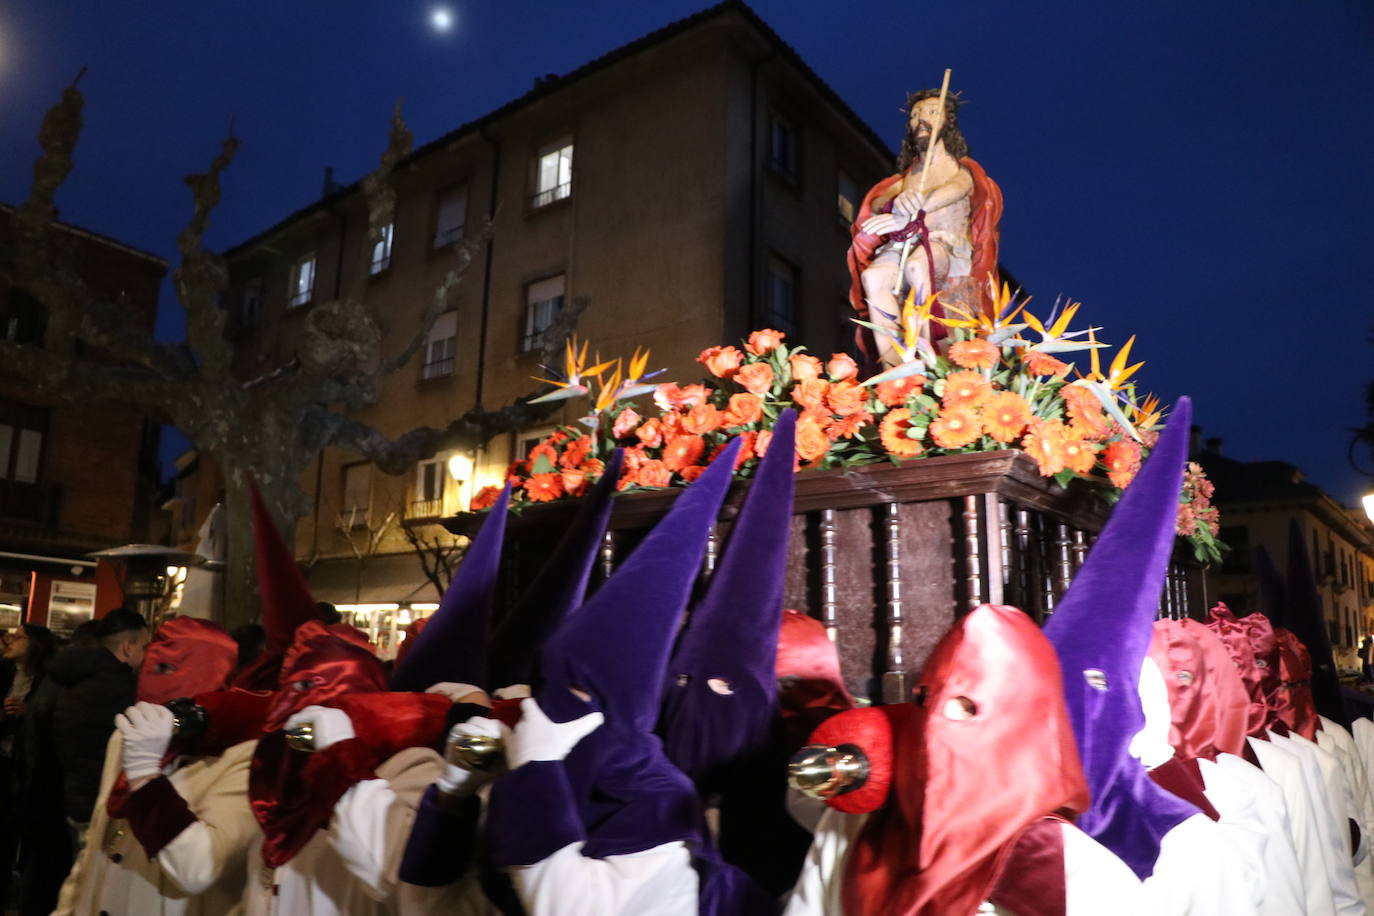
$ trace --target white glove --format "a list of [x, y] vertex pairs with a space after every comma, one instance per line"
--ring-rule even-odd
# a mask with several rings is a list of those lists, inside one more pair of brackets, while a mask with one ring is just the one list
[[288, 730], [309, 724], [313, 732], [313, 744], [316, 752], [322, 751], [335, 744], [356, 737], [356, 733], [347, 713], [338, 709], [313, 705], [305, 708], [291, 716], [286, 722], [284, 727]]
[[[454, 704], [461, 702], [475, 703], [490, 707], [490, 702], [485, 692], [479, 687], [469, 684], [453, 682], [438, 682], [427, 688], [424, 693], [444, 695]], [[481, 698], [471, 698], [471, 694], [478, 694]]]
[[555, 723], [548, 718], [535, 699], [528, 698], [521, 701], [521, 720], [514, 729], [503, 728], [508, 766], [512, 770], [528, 762], [537, 761], [561, 761], [585, 737], [604, 723], [604, 715], [597, 711], [565, 723]]
[[173, 736], [174, 716], [165, 706], [146, 702], [139, 702], [115, 717], [115, 725], [123, 739], [122, 763], [127, 779], [131, 782], [144, 777], [155, 777], [162, 774], [162, 762]]
[[514, 684], [499, 688], [493, 692], [493, 696], [498, 699], [522, 699], [532, 696], [532, 692], [529, 684]]
[[[452, 762], [451, 755], [446, 752], [444, 770], [435, 782], [440, 791], [448, 795], [462, 797], [471, 795], [497, 775], [497, 770], [471, 770]], [[502, 726], [498, 720], [476, 716], [456, 724], [450, 730], [446, 747], [458, 738], [478, 736], [498, 739], [502, 737]]]

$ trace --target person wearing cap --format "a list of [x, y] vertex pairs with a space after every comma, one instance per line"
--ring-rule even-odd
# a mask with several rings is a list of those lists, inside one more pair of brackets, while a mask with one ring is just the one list
[[100, 786], [85, 846], [63, 886], [55, 914], [121, 913], [222, 914], [233, 909], [246, 877], [247, 848], [257, 828], [245, 803], [252, 740], [215, 748], [174, 746], [174, 716], [165, 703], [222, 689], [234, 668], [238, 647], [223, 629], [208, 621], [179, 616], [161, 625], [144, 653], [135, 704], [116, 717], [116, 730], [109, 740]]

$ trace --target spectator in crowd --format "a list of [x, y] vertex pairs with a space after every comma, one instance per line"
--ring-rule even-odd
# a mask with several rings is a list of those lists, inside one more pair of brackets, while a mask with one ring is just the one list
[[4, 699], [0, 713], [0, 900], [6, 900], [18, 846], [20, 823], [20, 805], [27, 779], [23, 761], [23, 722], [28, 701], [44, 679], [48, 662], [57, 649], [55, 635], [44, 626], [24, 624], [0, 639], [0, 698]]
[[333, 603], [325, 601], [317, 601], [316, 606], [320, 620], [327, 626], [338, 624], [344, 621], [341, 613]]
[[116, 715], [136, 701], [137, 671], [151, 636], [143, 615], [119, 607], [101, 618], [95, 631], [99, 644], [93, 648], [72, 647], [57, 655], [50, 668], [51, 677], [61, 688], [52, 715], [52, 733], [63, 781], [63, 805], [78, 847], [84, 834], [98, 790], [105, 753]]

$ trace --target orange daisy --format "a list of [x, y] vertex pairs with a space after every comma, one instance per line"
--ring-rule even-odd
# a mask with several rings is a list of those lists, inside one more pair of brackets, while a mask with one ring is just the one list
[[962, 448], [976, 441], [982, 435], [981, 425], [974, 410], [965, 406], [951, 405], [945, 407], [930, 425], [929, 430], [936, 445], [948, 449]]
[[943, 396], [943, 403], [948, 406], [961, 405], [971, 407], [978, 407], [991, 397], [993, 390], [990, 383], [978, 372], [970, 371], [960, 371], [951, 374], [946, 378]]
[[560, 473], [563, 490], [569, 497], [579, 497], [584, 494], [587, 486], [587, 472], [581, 468], [563, 468]]
[[1080, 438], [1099, 438], [1108, 434], [1109, 426], [1100, 402], [1095, 394], [1084, 386], [1070, 385], [1060, 389], [1059, 394], [1066, 405], [1073, 429]]
[[983, 338], [960, 341], [952, 344], [948, 352], [949, 359], [958, 365], [967, 369], [983, 369], [990, 368], [996, 365], [1000, 357], [1000, 351], [995, 345]]
[[897, 408], [889, 411], [884, 417], [880, 425], [880, 441], [889, 454], [901, 458], [915, 457], [923, 454], [924, 448], [919, 441], [910, 437], [909, 432], [913, 427], [911, 420], [911, 411], [905, 408]]
[[993, 395], [983, 407], [983, 431], [1000, 443], [1010, 443], [1018, 437], [1032, 418], [1030, 407], [1022, 396], [1010, 391], [1001, 391]]
[[552, 501], [563, 495], [564, 491], [561, 474], [556, 473], [533, 474], [524, 482], [523, 486], [529, 499], [535, 502], [545, 502]]
[[685, 481], [689, 483], [694, 481], [707, 469], [705, 465], [694, 465], [683, 469], [679, 472], [679, 476]]
[[895, 407], [902, 406], [910, 396], [920, 393], [927, 380], [923, 375], [913, 375], [878, 383], [875, 388], [879, 401], [887, 407]]
[[582, 464], [591, 450], [594, 443], [590, 436], [583, 435], [571, 441], [565, 448], [559, 460], [560, 465], [565, 468], [575, 468]]
[[874, 417], [866, 409], [842, 417], [836, 418], [826, 426], [827, 436], [832, 440], [853, 438], [863, 428], [871, 423]]
[[1102, 453], [1101, 458], [1108, 471], [1108, 476], [1114, 486], [1124, 489], [1133, 479], [1141, 464], [1141, 446], [1132, 439], [1128, 438], [1109, 443]]
[[482, 487], [471, 499], [469, 507], [470, 511], [479, 511], [490, 508], [495, 503], [501, 492], [502, 488], [494, 485]]
[[1065, 440], [1063, 447], [1065, 468], [1080, 474], [1086, 474], [1090, 472], [1096, 463], [1097, 445], [1090, 441], [1078, 438]]
[[662, 463], [669, 471], [679, 471], [694, 464], [699, 460], [705, 449], [705, 441], [698, 435], [677, 435], [668, 440], [663, 451]]
[[1026, 350], [1023, 357], [1023, 363], [1030, 374], [1041, 376], [1052, 376], [1061, 377], [1067, 373], [1070, 366], [1050, 354], [1034, 350]]
[[1065, 458], [1063, 445], [1067, 438], [1067, 431], [1062, 422], [1057, 420], [1033, 420], [1022, 444], [1024, 449], [1036, 462], [1042, 476], [1050, 477], [1064, 469]]

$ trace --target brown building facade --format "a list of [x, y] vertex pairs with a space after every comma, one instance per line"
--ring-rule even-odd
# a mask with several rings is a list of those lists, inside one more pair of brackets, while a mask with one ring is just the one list
[[[138, 410], [109, 403], [68, 404], [37, 396], [25, 382], [0, 374], [0, 629], [24, 620], [67, 632], [80, 621], [119, 605], [123, 597], [112, 570], [87, 559], [87, 553], [146, 538], [157, 479], [158, 426]], [[168, 266], [163, 259], [85, 230], [63, 224], [61, 235], [84, 281], [98, 295], [130, 311], [136, 323], [151, 332], [155, 320], [160, 286]], [[42, 345], [46, 323], [44, 308], [24, 291], [0, 285], [0, 333], [13, 342]], [[8, 234], [12, 209], [0, 206], [0, 245]]]
[[[605, 357], [629, 356], [636, 346], [648, 346], [664, 381], [691, 382], [702, 375], [694, 357], [706, 346], [733, 341], [760, 327], [778, 328], [824, 357], [851, 344], [853, 326], [846, 321], [848, 227], [862, 192], [892, 169], [892, 152], [761, 19], [741, 3], [726, 2], [627, 45], [567, 75], [541, 78], [527, 95], [414, 151], [395, 171], [396, 216], [377, 245], [369, 242], [365, 201], [357, 184], [337, 190], [228, 252], [233, 285], [226, 296], [242, 375], [257, 375], [291, 358], [311, 304], [344, 296], [368, 302], [383, 325], [387, 352], [402, 348], [452, 262], [454, 243], [491, 222], [493, 229], [418, 359], [388, 379], [378, 404], [357, 416], [392, 436], [422, 424], [440, 426], [474, 406], [498, 407], [536, 389], [541, 333], [564, 305], [584, 296], [590, 304], [578, 319], [577, 334]], [[438, 600], [401, 531], [462, 510], [476, 488], [501, 480], [506, 465], [552, 426], [500, 438], [479, 452], [442, 454], [401, 478], [388, 477], [342, 450], [328, 450], [303, 482], [315, 508], [297, 527], [297, 551], [320, 598], [361, 609], [360, 624], [381, 619], [377, 634]], [[574, 400], [555, 422], [573, 422], [585, 404]]]

